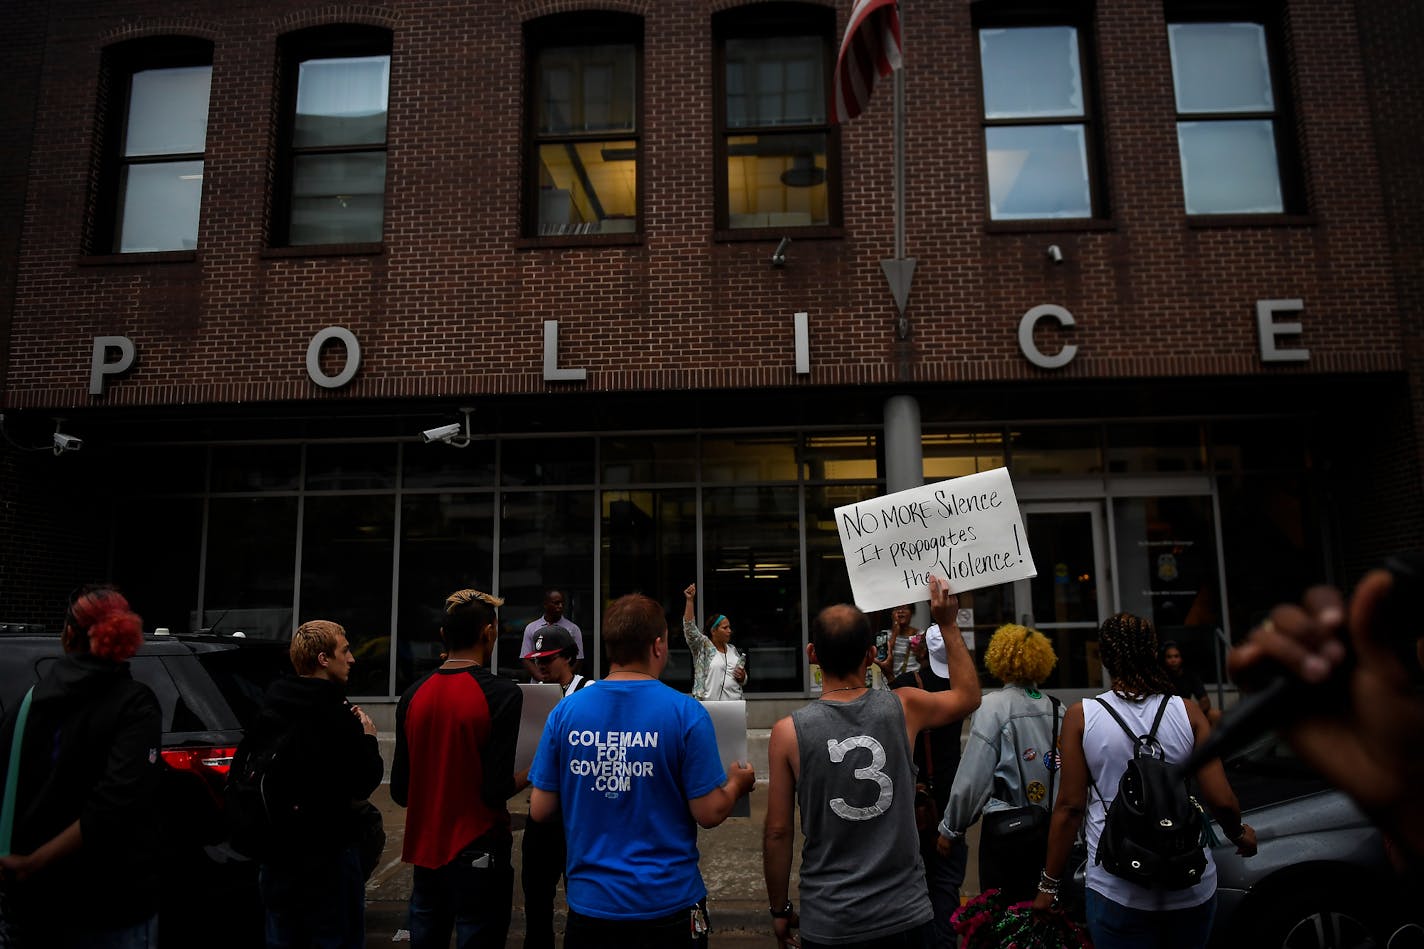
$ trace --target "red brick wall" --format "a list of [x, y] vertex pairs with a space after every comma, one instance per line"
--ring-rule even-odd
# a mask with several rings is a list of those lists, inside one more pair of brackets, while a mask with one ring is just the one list
[[[794, 242], [784, 271], [767, 266], [772, 243], [712, 241], [711, 10], [729, 5], [696, 0], [615, 4], [645, 14], [644, 241], [626, 247], [519, 248], [521, 33], [517, 18], [591, 5], [573, 2], [328, 4], [192, 0], [175, 20], [172, 2], [62, 3], [48, 36], [17, 300], [8, 404], [14, 408], [554, 391], [841, 384], [895, 379], [895, 310], [877, 262], [892, 253], [889, 81], [883, 82], [866, 114], [843, 131], [845, 237]], [[1182, 215], [1170, 71], [1161, 5], [1112, 0], [1098, 3], [1096, 43], [1112, 227], [990, 234], [986, 228], [976, 53], [968, 2], [905, 0], [909, 126], [908, 252], [920, 260], [911, 297], [910, 375], [921, 381], [1390, 371], [1402, 369], [1399, 314], [1364, 71], [1353, 7], [1324, 0], [1291, 2], [1289, 43], [1312, 216], [1292, 225], [1190, 228]], [[264, 256], [278, 35], [299, 26], [341, 21], [385, 24], [394, 31], [385, 253], [368, 256]], [[178, 28], [216, 40], [199, 256], [193, 263], [92, 265], [79, 262], [101, 52], [106, 42]], [[1022, 312], [1043, 301], [1067, 306], [1076, 316], [1077, 361], [1057, 372], [1034, 369], [1017, 350], [1016, 327]], [[1255, 331], [1255, 299], [1303, 297], [1309, 366], [1260, 366]], [[333, 322], [351, 328], [364, 346], [363, 372], [337, 394], [316, 388], [303, 371], [307, 340]], [[139, 363], [100, 400], [87, 395], [90, 339], [97, 334], [126, 334], [139, 346]], [[588, 383], [543, 383], [541, 321], [560, 319], [561, 365], [588, 367]], [[808, 382], [794, 376], [791, 313], [810, 311], [813, 372]], [[1043, 254], [1050, 241], [1062, 246], [1067, 261], [1053, 267]]]

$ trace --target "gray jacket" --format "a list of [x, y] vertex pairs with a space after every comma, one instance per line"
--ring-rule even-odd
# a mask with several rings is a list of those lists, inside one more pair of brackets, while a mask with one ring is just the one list
[[[1052, 700], [1044, 693], [1032, 699], [1023, 687], [1011, 685], [985, 695], [972, 720], [970, 734], [959, 765], [939, 831], [942, 836], [956, 839], [983, 814], [1034, 803], [1051, 809], [1058, 784], [1056, 773], [1060, 763]], [[1059, 731], [1065, 710], [1060, 703], [1057, 718]]]

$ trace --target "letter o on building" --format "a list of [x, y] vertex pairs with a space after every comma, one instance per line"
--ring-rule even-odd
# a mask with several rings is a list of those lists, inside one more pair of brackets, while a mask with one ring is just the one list
[[[350, 383], [360, 366], [361, 352], [359, 343], [355, 335], [345, 328], [337, 326], [330, 326], [321, 330], [313, 336], [306, 353], [306, 368], [309, 376], [314, 383], [322, 387], [330, 389], [340, 388]], [[333, 377], [322, 372], [320, 364], [321, 349], [327, 342], [334, 340], [341, 342], [346, 350], [346, 363], [342, 371]]]
[[1018, 332], [1018, 339], [1021, 351], [1029, 361], [1040, 368], [1055, 369], [1064, 367], [1076, 356], [1077, 346], [1073, 344], [1065, 344], [1058, 354], [1050, 356], [1043, 353], [1035, 346], [1033, 338], [1034, 331], [1039, 321], [1046, 317], [1055, 319], [1062, 327], [1070, 327], [1075, 325], [1075, 319], [1067, 309], [1053, 304], [1042, 304], [1029, 309], [1021, 319]]

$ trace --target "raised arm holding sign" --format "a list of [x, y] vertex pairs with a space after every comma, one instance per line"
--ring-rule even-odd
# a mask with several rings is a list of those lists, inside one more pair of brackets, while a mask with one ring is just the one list
[[925, 588], [930, 576], [941, 577], [960, 593], [1037, 575], [1008, 471], [1000, 468], [835, 508], [835, 517], [855, 601], [862, 610], [872, 611], [900, 605]]

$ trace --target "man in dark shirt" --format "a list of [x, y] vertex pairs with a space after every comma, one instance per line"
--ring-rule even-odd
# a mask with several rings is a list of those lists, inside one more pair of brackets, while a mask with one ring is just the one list
[[[913, 751], [918, 783], [928, 789], [934, 804], [933, 816], [926, 826], [920, 827], [920, 848], [928, 891], [935, 914], [935, 946], [950, 946], [956, 943], [950, 915], [960, 906], [959, 896], [967, 866], [967, 847], [957, 846], [946, 858], [940, 855], [936, 846], [937, 824], [946, 807], [960, 758], [963, 719], [947, 725], [920, 732]], [[945, 643], [937, 625], [932, 625], [926, 632], [909, 638], [909, 648], [919, 664], [919, 670], [900, 674], [891, 684], [891, 688], [915, 687], [934, 693], [950, 690]], [[917, 824], [927, 802], [921, 801], [917, 790]]]
[[390, 788], [393, 801], [408, 809], [402, 859], [414, 865], [414, 881], [408, 912], [413, 949], [447, 949], [453, 927], [460, 947], [504, 946], [510, 922], [513, 893], [512, 836], [506, 801], [515, 792], [514, 763], [523, 696], [517, 684], [495, 677], [487, 667], [497, 636], [499, 598], [469, 588], [452, 594], [446, 600], [441, 634], [449, 656], [440, 667], [408, 688], [397, 704], [395, 749]]
[[366, 800], [380, 783], [384, 771], [373, 722], [359, 707], [348, 704], [344, 693], [354, 659], [342, 626], [329, 620], [304, 622], [293, 635], [289, 654], [297, 676], [275, 680], [266, 693], [258, 720], [234, 756], [234, 773], [241, 773], [246, 756], [281, 742], [288, 748], [280, 773], [268, 776], [276, 795], [279, 776], [284, 803], [302, 815], [299, 828], [262, 859], [260, 880], [269, 946], [317, 945], [361, 949], [364, 945], [365, 880], [360, 853], [363, 826], [354, 805]]

